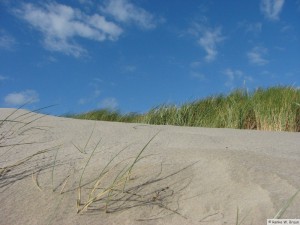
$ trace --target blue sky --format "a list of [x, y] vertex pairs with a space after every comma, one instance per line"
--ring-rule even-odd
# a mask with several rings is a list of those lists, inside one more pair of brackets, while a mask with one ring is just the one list
[[179, 105], [183, 103], [215, 94], [225, 94], [236, 88], [244, 87], [252, 90], [258, 87], [267, 87], [277, 85], [292, 85], [300, 88], [300, 0], [233, 0], [229, 1], [211, 0], [116, 0], [28, 1], [0, 0], [0, 107], [17, 107], [29, 101], [25, 108], [33, 109], [53, 104], [59, 104], [47, 111], [53, 114], [73, 113], [103, 108], [117, 109], [123, 112], [144, 112], [155, 106], [165, 103]]

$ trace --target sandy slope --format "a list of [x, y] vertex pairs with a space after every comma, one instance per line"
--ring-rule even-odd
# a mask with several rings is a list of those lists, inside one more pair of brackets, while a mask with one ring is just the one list
[[[12, 136], [0, 142], [0, 154], [0, 167], [4, 168], [42, 150], [51, 149], [47, 152], [36, 155], [29, 160], [3, 173], [0, 178], [0, 224], [7, 225], [31, 224], [53, 224], [57, 225], [78, 224], [175, 224], [224, 225], [235, 224], [238, 207], [240, 218], [247, 216], [243, 224], [264, 225], [267, 218], [272, 218], [284, 204], [300, 187], [300, 133], [250, 131], [244, 130], [198, 128], [167, 126], [158, 126], [105, 122], [85, 121], [48, 116], [44, 116], [22, 128], [22, 123], [7, 123], [2, 125], [0, 134], [13, 130]], [[158, 134], [147, 147], [142, 156], [146, 156], [135, 165], [130, 181], [125, 192], [118, 195], [114, 201], [110, 201], [109, 209], [110, 213], [103, 212], [102, 201], [96, 202], [80, 215], [76, 213], [77, 190], [83, 168], [96, 145], [100, 141], [84, 173], [82, 183], [83, 185], [96, 178], [101, 170], [119, 150], [126, 149], [113, 161], [112, 165], [118, 165], [102, 182], [108, 186], [119, 169], [135, 157], [155, 134]], [[300, 218], [300, 193], [282, 217], [286, 218]], [[82, 203], [86, 200], [93, 183], [82, 187]], [[32, 121], [42, 115], [32, 113], [15, 120]], [[86, 149], [86, 154], [80, 153], [74, 146], [84, 147], [94, 128], [93, 135]], [[5, 118], [13, 109], [0, 109], [0, 118]], [[11, 149], [8, 145], [19, 142], [24, 143]], [[27, 112], [20, 110], [12, 118]]]

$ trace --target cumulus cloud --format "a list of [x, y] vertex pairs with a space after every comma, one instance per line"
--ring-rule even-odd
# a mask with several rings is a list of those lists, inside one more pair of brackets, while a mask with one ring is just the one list
[[118, 103], [117, 99], [112, 97], [109, 97], [104, 99], [100, 102], [99, 107], [107, 109], [113, 110], [117, 109], [118, 105]]
[[221, 29], [219, 26], [218, 28], [212, 29], [206, 29], [201, 32], [202, 34], [199, 40], [198, 39], [198, 43], [206, 52], [205, 60], [208, 62], [214, 61], [216, 59], [218, 52], [217, 48], [217, 44], [223, 41], [224, 40], [224, 36], [222, 34]]
[[271, 20], [277, 20], [279, 19], [279, 15], [283, 7], [285, 0], [261, 0], [261, 4], [260, 7], [261, 11], [265, 17]]
[[26, 90], [22, 92], [17, 92], [11, 93], [6, 96], [5, 95], [4, 101], [6, 104], [14, 106], [19, 106], [27, 103], [29, 104], [34, 103], [39, 101], [39, 97], [38, 93], [34, 90]]
[[257, 46], [247, 53], [247, 56], [250, 63], [261, 66], [267, 64], [269, 62], [268, 60], [264, 58], [268, 51], [266, 48]]
[[41, 32], [44, 37], [44, 47], [49, 50], [61, 52], [68, 55], [72, 55], [78, 57], [85, 53], [85, 49], [75, 42], [74, 38], [78, 37], [101, 42], [107, 40], [117, 40], [123, 31], [119, 26], [112, 22], [106, 20], [106, 18], [98, 14], [88, 15], [80, 11], [69, 6], [53, 2], [48, 4], [40, 5], [36, 5], [29, 3], [24, 4], [19, 9], [15, 10], [17, 16], [30, 24], [34, 28]]
[[110, 15], [116, 20], [120, 22], [127, 23], [131, 23], [135, 24], [144, 29], [152, 29], [156, 27], [158, 22], [153, 15], [142, 8], [139, 7], [133, 4], [128, 0], [107, 0], [102, 8], [102, 11], [107, 14]]

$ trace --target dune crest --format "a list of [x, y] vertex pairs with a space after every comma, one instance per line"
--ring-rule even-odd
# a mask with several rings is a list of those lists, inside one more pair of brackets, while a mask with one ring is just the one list
[[[58, 225], [75, 224], [180, 224], [202, 224], [207, 225], [236, 224], [237, 220], [245, 225], [252, 224], [261, 225], [266, 224], [267, 219], [273, 218], [291, 196], [300, 189], [300, 133], [254, 131], [244, 130], [183, 127], [80, 120], [50, 116], [19, 110], [13, 114], [13, 109], [0, 109], [1, 158], [0, 197], [1, 204], [0, 225], [29, 224], [54, 224]], [[297, 195], [283, 214], [281, 218], [300, 218], [300, 195]]]

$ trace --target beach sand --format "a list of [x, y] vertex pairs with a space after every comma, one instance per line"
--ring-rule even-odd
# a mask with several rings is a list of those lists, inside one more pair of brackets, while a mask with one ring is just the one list
[[[286, 202], [300, 187], [300, 133], [185, 127], [78, 120], [32, 113], [16, 118], [28, 111], [20, 110], [9, 118], [23, 123], [5, 122], [0, 128], [0, 134], [7, 137], [0, 140], [0, 168], [8, 168], [0, 174], [0, 225], [58, 225], [143, 224], [165, 224], [180, 225], [187, 224], [210, 225], [231, 225], [237, 223], [237, 210], [239, 223], [244, 217], [243, 225], [266, 225], [268, 219], [273, 218]], [[109, 187], [121, 170], [134, 161], [145, 145], [140, 160], [134, 165], [130, 178], [123, 192], [121, 186], [115, 187], [117, 195], [95, 201], [87, 209], [77, 214], [78, 187], [82, 175], [81, 201], [80, 209], [87, 200], [97, 177], [105, 166], [116, 154], [120, 153], [109, 166], [109, 173], [101, 180], [102, 188]], [[281, 218], [300, 218], [300, 192]], [[14, 109], [0, 109], [0, 119], [5, 119]], [[98, 193], [104, 190], [99, 188], [94, 191]], [[109, 203], [105, 213], [105, 203]]]

